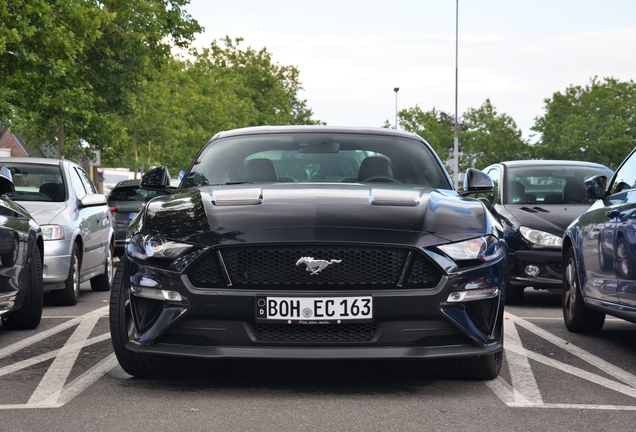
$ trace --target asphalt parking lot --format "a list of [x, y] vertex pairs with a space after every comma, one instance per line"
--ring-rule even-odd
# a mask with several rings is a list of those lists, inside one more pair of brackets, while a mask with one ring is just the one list
[[77, 307], [59, 307], [46, 304], [42, 323], [36, 331], [0, 331], [0, 421], [3, 430], [289, 430], [537, 430], [626, 430], [632, 427], [636, 406], [636, 326], [610, 317], [601, 333], [593, 336], [568, 333], [562, 322], [559, 295], [543, 292], [528, 292], [525, 306], [507, 307], [505, 330], [505, 364], [500, 378], [489, 382], [467, 382], [447, 380], [442, 374], [438, 361], [305, 362], [301, 361], [236, 361], [185, 363], [178, 379], [143, 380], [128, 376], [118, 365], [110, 344], [107, 316], [108, 293], [95, 293], [85, 286]]

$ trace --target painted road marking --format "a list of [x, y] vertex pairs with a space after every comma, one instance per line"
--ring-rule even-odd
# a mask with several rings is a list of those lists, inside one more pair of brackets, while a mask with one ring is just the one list
[[16, 404], [0, 405], [0, 409], [47, 408], [54, 408], [63, 406], [119, 364], [113, 352], [67, 385], [66, 382], [80, 352], [83, 348], [109, 339], [111, 334], [107, 333], [88, 339], [99, 319], [108, 316], [107, 306], [70, 320], [43, 332], [37, 334], [0, 350], [0, 358], [8, 356], [72, 327], [78, 326], [62, 348], [55, 350], [0, 368], [0, 376], [9, 374], [48, 360], [54, 359], [35, 390], [26, 404]]
[[[636, 401], [636, 376], [627, 372], [596, 356], [544, 330], [522, 318], [506, 312], [504, 323], [505, 345], [505, 356], [511, 376], [512, 384], [507, 383], [501, 376], [491, 381], [483, 381], [508, 407], [610, 410], [623, 410], [636, 411], [636, 405], [630, 405], [618, 406], [614, 405], [572, 404], [552, 404], [543, 402], [528, 360], [528, 358], [566, 373], [599, 385], [632, 398]], [[553, 359], [526, 349], [521, 344], [515, 326], [520, 326], [575, 356], [618, 380], [618, 382]]]
[[[586, 409], [591, 410], [636, 410], [636, 376], [542, 329], [529, 321], [534, 318], [521, 318], [506, 312], [504, 328], [505, 344], [505, 356], [510, 375], [510, 384], [501, 377], [485, 383], [507, 406], [517, 408]], [[0, 368], [0, 377], [16, 372], [37, 364], [54, 359], [26, 404], [16, 404], [0, 405], [0, 409], [58, 408], [69, 402], [118, 365], [115, 355], [111, 353], [71, 382], [65, 384], [82, 348], [110, 339], [109, 332], [89, 338], [99, 319], [109, 316], [107, 306], [78, 317], [73, 317], [67, 321], [47, 330], [0, 349], [0, 358], [6, 357], [70, 328], [77, 327], [62, 348], [50, 351]], [[635, 405], [573, 404], [560, 404], [545, 403], [530, 364], [530, 359], [551, 367], [559, 371], [588, 381], [634, 399]], [[599, 375], [550, 358], [536, 352], [525, 349], [517, 331], [518, 326], [527, 330], [604, 372], [604, 375]]]

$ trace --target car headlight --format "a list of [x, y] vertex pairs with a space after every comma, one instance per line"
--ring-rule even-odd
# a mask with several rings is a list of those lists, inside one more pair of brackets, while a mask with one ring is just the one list
[[59, 225], [40, 225], [43, 236], [43, 240], [57, 240], [64, 239], [64, 228]]
[[527, 240], [533, 244], [538, 246], [553, 247], [562, 247], [562, 243], [563, 241], [561, 237], [542, 231], [530, 228], [524, 226], [520, 226], [519, 230], [522, 236]]
[[127, 242], [127, 250], [132, 257], [143, 260], [152, 259], [176, 259], [183, 255], [192, 249], [193, 245], [168, 240], [161, 237], [152, 235], [136, 234]]
[[460, 242], [439, 246], [438, 248], [455, 261], [468, 260], [492, 261], [504, 255], [503, 248], [497, 239], [492, 236], [484, 236]]

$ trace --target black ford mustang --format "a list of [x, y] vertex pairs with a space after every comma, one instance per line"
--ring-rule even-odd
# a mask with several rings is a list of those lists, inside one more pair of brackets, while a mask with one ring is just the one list
[[[437, 155], [419, 136], [386, 129], [367, 129], [314, 126], [249, 128], [219, 133], [202, 149], [174, 193], [151, 200], [130, 224], [124, 255], [116, 275], [111, 298], [110, 326], [115, 352], [124, 371], [137, 376], [156, 376], [178, 366], [177, 357], [218, 358], [345, 359], [372, 358], [447, 358], [443, 365], [453, 377], [467, 379], [493, 379], [501, 370], [503, 343], [502, 321], [505, 290], [505, 256], [500, 227], [480, 201], [463, 196], [492, 190], [492, 180], [478, 170], [468, 169], [462, 194], [457, 192]], [[144, 188], [170, 190], [167, 169], [162, 166], [147, 173], [141, 181]]]

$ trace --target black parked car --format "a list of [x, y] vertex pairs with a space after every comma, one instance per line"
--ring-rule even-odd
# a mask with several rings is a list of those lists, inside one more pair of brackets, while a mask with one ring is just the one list
[[565, 276], [563, 282], [563, 313], [566, 327], [573, 332], [596, 332], [603, 328], [606, 313], [636, 323], [636, 149], [634, 149], [617, 170], [613, 177], [596, 176], [585, 182], [587, 195], [596, 201], [591, 207], [571, 224], [565, 232], [563, 243], [563, 260], [565, 268]]
[[531, 286], [535, 289], [544, 289], [560, 292], [562, 288], [562, 276], [561, 251], [563, 231], [573, 220], [590, 206], [593, 201], [586, 196], [583, 181], [595, 175], [611, 176], [612, 170], [600, 164], [576, 161], [528, 160], [503, 162], [489, 166], [483, 171], [491, 177], [495, 185], [495, 190], [487, 196], [491, 211], [503, 226], [507, 252], [508, 273], [506, 304], [519, 304], [523, 302], [524, 289]]
[[43, 306], [43, 242], [42, 233], [40, 227], [26, 210], [9, 199], [7, 195], [15, 191], [10, 172], [6, 167], [0, 167], [0, 316], [4, 329], [34, 329], [40, 324]]
[[[219, 133], [200, 151], [175, 193], [150, 200], [130, 225], [125, 253], [117, 271], [111, 299], [110, 326], [115, 353], [124, 370], [136, 376], [153, 376], [187, 367], [175, 358], [361, 359], [366, 358], [446, 358], [442, 364], [454, 378], [491, 379], [498, 375], [502, 365], [505, 256], [499, 226], [481, 201], [459, 195], [433, 149], [417, 135], [386, 129], [339, 128], [319, 126], [249, 128]], [[467, 172], [464, 195], [492, 190], [492, 181], [481, 172], [472, 168]], [[146, 173], [140, 186], [171, 192], [165, 166]]]
[[143, 207], [147, 201], [157, 196], [169, 194], [167, 192], [152, 190], [146, 190], [139, 187], [140, 179], [122, 180], [113, 188], [108, 196], [107, 201], [113, 216], [113, 225], [115, 236], [115, 243], [114, 252], [115, 256], [119, 256], [123, 255], [127, 229], [130, 223]]

